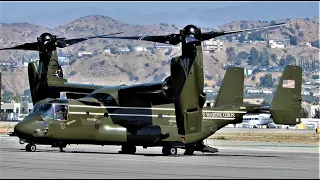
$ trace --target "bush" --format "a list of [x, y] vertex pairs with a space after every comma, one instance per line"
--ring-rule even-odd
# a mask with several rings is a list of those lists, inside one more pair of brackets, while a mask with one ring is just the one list
[[226, 140], [228, 139], [224, 136], [219, 136], [215, 139], [220, 140]]
[[293, 34], [295, 33], [295, 30], [291, 27], [287, 29]]
[[71, 76], [76, 74], [75, 70], [74, 72], [73, 70], [69, 75]]

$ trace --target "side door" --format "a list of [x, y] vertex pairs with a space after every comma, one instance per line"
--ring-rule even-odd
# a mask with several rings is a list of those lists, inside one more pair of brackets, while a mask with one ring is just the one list
[[69, 108], [68, 121], [66, 122], [66, 126], [68, 133], [68, 137], [73, 140], [85, 141], [89, 141], [94, 140], [95, 131], [96, 131], [95, 127], [96, 121], [95, 123], [96, 118], [92, 115], [88, 112], [90, 112], [90, 108], [86, 107], [76, 107], [71, 105]]
[[[66, 105], [53, 104], [53, 121], [52, 119], [49, 123], [48, 132], [48, 136], [55, 139], [61, 139], [63, 140], [68, 139], [67, 127], [68, 115], [68, 106]], [[65, 108], [67, 109], [64, 109]]]

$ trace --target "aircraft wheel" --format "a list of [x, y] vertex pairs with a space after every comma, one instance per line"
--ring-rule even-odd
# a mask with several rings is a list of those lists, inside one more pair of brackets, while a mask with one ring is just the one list
[[123, 145], [121, 149], [121, 152], [125, 154], [135, 154], [136, 152], [136, 146], [128, 145]]
[[177, 148], [170, 146], [164, 146], [162, 149], [162, 153], [165, 155], [176, 155], [177, 153]]
[[32, 144], [27, 144], [25, 148], [27, 150], [25, 151], [31, 152], [35, 152], [36, 150], [36, 145]]

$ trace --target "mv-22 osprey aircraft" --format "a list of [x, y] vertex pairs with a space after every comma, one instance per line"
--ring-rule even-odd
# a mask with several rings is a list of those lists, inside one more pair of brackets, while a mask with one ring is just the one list
[[[163, 155], [177, 155], [177, 148], [185, 149], [184, 155], [192, 155], [195, 151], [215, 153], [217, 149], [208, 146], [203, 143], [204, 140], [226, 125], [231, 124], [241, 123], [243, 114], [265, 112], [271, 113], [275, 124], [296, 124], [300, 122], [302, 68], [297, 66], [287, 66], [284, 70], [271, 105], [267, 106], [248, 104], [243, 104], [244, 68], [234, 67], [228, 67], [213, 108], [205, 106], [206, 95], [203, 91], [204, 87], [203, 60], [201, 42], [216, 37], [229, 34], [278, 26], [284, 24], [278, 24], [270, 26], [245, 30], [223, 32], [211, 32], [201, 33], [200, 29], [193, 25], [186, 26], [180, 33], [163, 36], [121, 37], [100, 36], [97, 38], [114, 38], [150, 41], [175, 45], [182, 42], [182, 55], [172, 59], [170, 67], [171, 75], [162, 82], [151, 83], [127, 86], [107, 86], [89, 85], [68, 83], [63, 77], [63, 73], [58, 61], [56, 47], [65, 47], [72, 41], [56, 37], [47, 33], [41, 35], [36, 42], [5, 49], [39, 50], [40, 61], [29, 63], [28, 69], [30, 89], [34, 106], [31, 112], [20, 122], [14, 127], [14, 134], [19, 137], [21, 144], [27, 142], [26, 151], [36, 151], [36, 144], [52, 145], [54, 147], [59, 147], [61, 152], [69, 144], [122, 145], [120, 153], [131, 154], [136, 153], [136, 146], [151, 147], [161, 146]], [[66, 93], [67, 99], [59, 98], [61, 92]], [[78, 42], [75, 38], [74, 42]]]

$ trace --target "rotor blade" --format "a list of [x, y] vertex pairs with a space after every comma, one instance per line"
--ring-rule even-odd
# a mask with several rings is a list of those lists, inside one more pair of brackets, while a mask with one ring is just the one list
[[213, 32], [215, 31], [210, 32], [202, 33], [202, 39], [201, 39], [202, 41], [214, 38], [220, 36], [231, 34], [237, 33], [241, 32], [250, 31], [260, 30], [272, 27], [280, 26], [285, 24], [287, 23], [281, 23], [272, 25], [266, 26], [264, 26], [256, 28], [240, 30], [233, 31], [219, 32]]
[[[80, 42], [91, 39], [98, 38], [104, 38], [106, 36], [114, 35], [124, 33], [122, 32], [117, 32], [119, 33], [114, 33], [105, 35], [93, 36], [80, 38], [70, 39], [65, 39], [59, 38], [58, 41], [59, 42], [63, 44], [62, 47], [66, 47]], [[63, 46], [64, 45], [66, 46]]]
[[20, 45], [12, 47], [6, 48], [1, 48], [0, 50], [31, 50], [38, 51], [38, 42], [35, 42], [31, 43], [27, 43]]
[[136, 40], [150, 41], [152, 42], [163, 43], [168, 44], [175, 45], [181, 42], [179, 34], [170, 34], [172, 35], [162, 36], [141, 36], [117, 37], [102, 37], [105, 38], [121, 39]]

